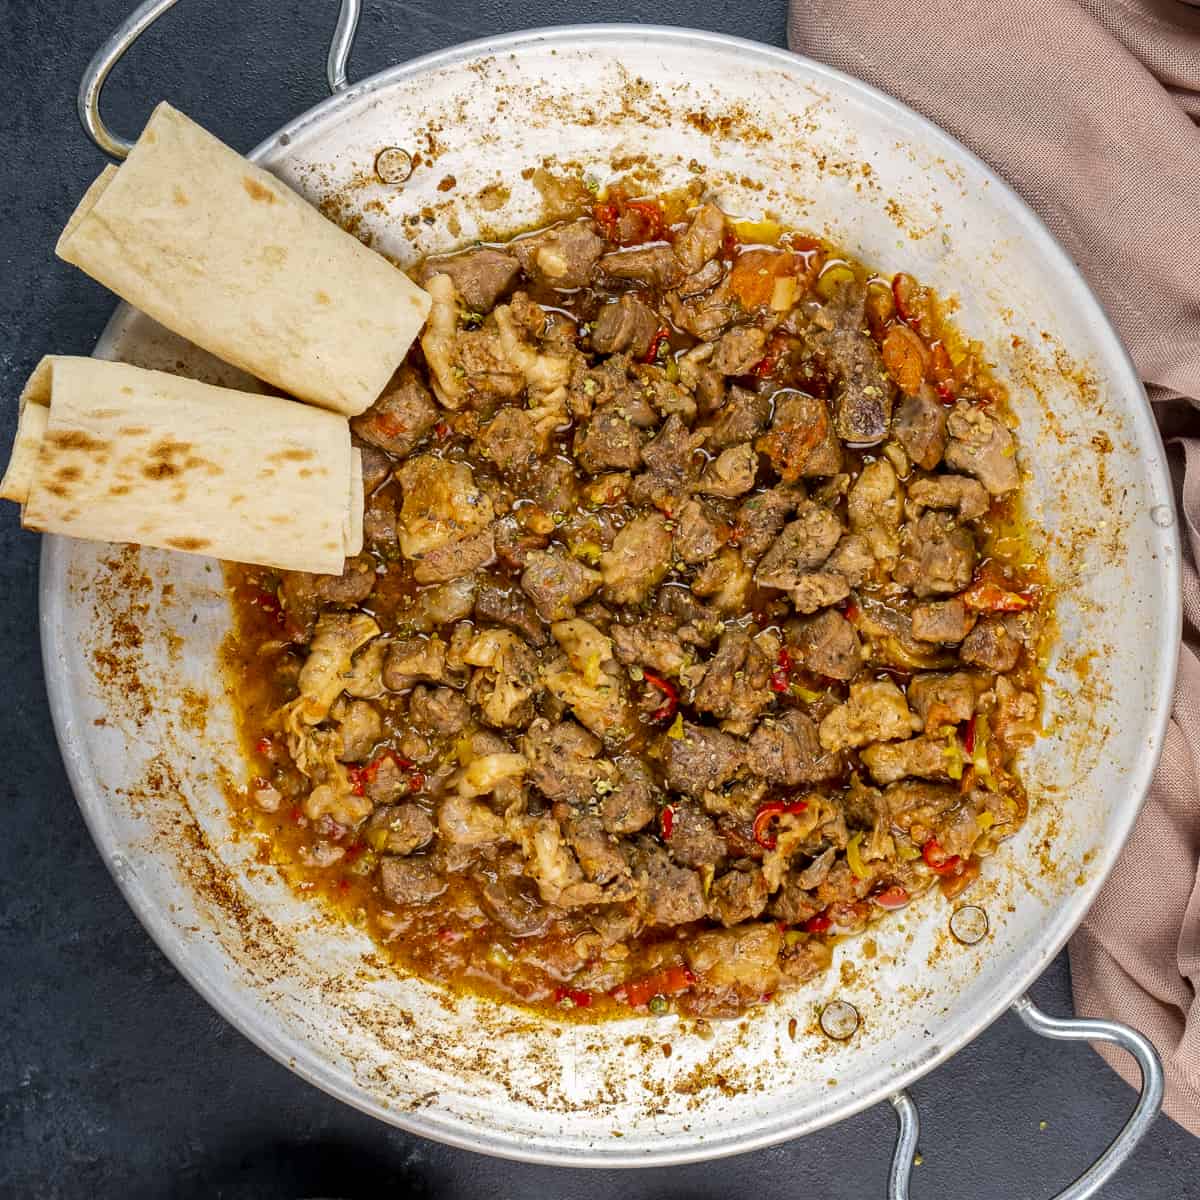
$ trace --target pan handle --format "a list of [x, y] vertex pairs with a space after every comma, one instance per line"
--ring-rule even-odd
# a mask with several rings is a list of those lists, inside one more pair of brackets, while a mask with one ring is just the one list
[[[178, 0], [143, 0], [97, 51], [87, 66], [80, 83], [77, 99], [78, 115], [85, 131], [102, 152], [120, 160], [125, 158], [134, 144], [110, 130], [100, 114], [100, 95], [107, 77], [124, 54], [148, 27], [175, 4]], [[348, 88], [347, 65], [361, 13], [361, 0], [342, 0], [327, 59], [326, 71], [330, 92], [337, 93]]]
[[[1163, 1098], [1164, 1080], [1161, 1062], [1152, 1044], [1139, 1032], [1117, 1022], [1093, 1019], [1068, 1019], [1052, 1017], [1041, 1010], [1025, 995], [1013, 1005], [1013, 1010], [1032, 1032], [1051, 1039], [1073, 1041], [1101, 1041], [1111, 1043], [1129, 1052], [1140, 1067], [1142, 1085], [1137, 1104], [1123, 1129], [1099, 1158], [1078, 1178], [1052, 1200], [1084, 1200], [1093, 1197], [1130, 1156], [1157, 1117]], [[906, 1091], [899, 1091], [890, 1098], [898, 1117], [899, 1132], [888, 1180], [888, 1200], [910, 1200], [910, 1178], [919, 1136], [919, 1119], [915, 1103]]]

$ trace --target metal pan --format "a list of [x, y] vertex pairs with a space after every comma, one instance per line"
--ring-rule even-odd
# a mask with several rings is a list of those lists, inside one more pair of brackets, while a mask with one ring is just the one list
[[[1049, 665], [1048, 734], [1023, 762], [1033, 802], [1028, 826], [991, 862], [973, 901], [987, 911], [989, 934], [969, 947], [948, 934], [949, 908], [931, 898], [838, 951], [829, 976], [753, 1018], [699, 1032], [670, 1018], [580, 1027], [543, 1020], [390, 973], [360, 930], [338, 924], [288, 890], [246, 831], [234, 829], [222, 786], [242, 770], [215, 658], [230, 621], [217, 566], [200, 559], [46, 538], [42, 568], [42, 634], [51, 705], [71, 780], [97, 844], [145, 927], [192, 984], [247, 1036], [315, 1085], [384, 1120], [459, 1147], [537, 1162], [599, 1167], [676, 1163], [740, 1152], [801, 1135], [890, 1097], [902, 1130], [889, 1187], [891, 1200], [905, 1198], [918, 1118], [903, 1088], [955, 1052], [1011, 1005], [1035, 1034], [1114, 1042], [1136, 1056], [1144, 1085], [1131, 1121], [1099, 1161], [1060, 1196], [1090, 1196], [1128, 1155], [1159, 1109], [1163, 1078], [1151, 1046], [1135, 1032], [1108, 1022], [1052, 1020], [1021, 995], [1079, 924], [1128, 836], [1157, 760], [1168, 717], [1180, 623], [1178, 542], [1163, 448], [1130, 360], [1074, 265], [1023, 202], [981, 162], [929, 122], [868, 86], [811, 61], [730, 37], [645, 26], [574, 27], [530, 32], [456, 47], [347, 86], [346, 65], [359, 4], [346, 0], [327, 67], [334, 95], [262, 143], [251, 156], [400, 261], [538, 218], [550, 176], [640, 170], [648, 186], [672, 186], [700, 171], [724, 208], [820, 230], [884, 270], [909, 269], [958, 301], [961, 326], [981, 339], [1014, 394], [1032, 516], [1044, 529], [1051, 573], [1060, 584], [1057, 645]], [[127, 308], [118, 308], [95, 352], [244, 386], [249, 382]], [[102, 149], [119, 156], [128, 148], [99, 119], [99, 87], [122, 51], [172, 0], [144, 4], [93, 60], [79, 93], [83, 122]], [[848, 1041], [826, 1038], [814, 1014], [832, 998], [853, 1005], [861, 1021]]]

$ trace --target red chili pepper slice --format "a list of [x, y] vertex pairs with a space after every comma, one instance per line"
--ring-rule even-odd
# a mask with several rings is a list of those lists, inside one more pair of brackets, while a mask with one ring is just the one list
[[660, 817], [662, 836], [663, 840], [669, 840], [672, 835], [675, 817], [675, 810], [673, 806], [667, 805], [661, 810]]
[[672, 719], [678, 708], [679, 699], [677, 689], [671, 683], [657, 675], [643, 670], [643, 679], [666, 697], [664, 703], [651, 714], [651, 720], [658, 722]]
[[415, 792], [422, 790], [425, 786], [426, 782], [426, 775], [422, 772], [414, 772], [409, 779], [409, 785], [410, 791]]
[[600, 227], [606, 239], [612, 241], [616, 241], [616, 227], [620, 214], [620, 210], [617, 204], [612, 202], [602, 202], [593, 205], [593, 218]]
[[976, 735], [976, 719], [973, 714], [967, 722], [966, 727], [964, 732], [963, 743], [965, 754], [969, 757], [974, 754]]
[[927, 866], [936, 874], [943, 876], [958, 874], [962, 868], [962, 858], [957, 855], [947, 855], [941, 847], [936, 838], [931, 838], [922, 846], [922, 856]]
[[255, 743], [255, 749], [258, 754], [265, 758], [272, 759], [274, 752], [274, 744], [271, 738], [264, 736]]
[[778, 364], [779, 358], [778, 351], [765, 356], [757, 363], [752, 367], [750, 372], [755, 378], [762, 379], [766, 378], [772, 374]]
[[[384, 749], [372, 761], [365, 766], [357, 768], [349, 768], [347, 773], [350, 780], [352, 793], [359, 796], [364, 795], [365, 785], [374, 781], [384, 763], [390, 759], [400, 770], [411, 770], [416, 764], [399, 755], [393, 749]], [[411, 778], [420, 777], [422, 787], [425, 779], [419, 772]], [[420, 790], [417, 786], [411, 790]]]
[[273, 618], [278, 625], [282, 626], [285, 621], [285, 614], [277, 596], [273, 593], [264, 589], [258, 589], [251, 602], [265, 614]]
[[633, 212], [642, 218], [646, 225], [646, 232], [645, 241], [654, 241], [663, 239], [665, 228], [665, 218], [661, 205], [655, 200], [630, 200], [623, 203], [626, 211]]
[[437, 422], [434, 427], [434, 432], [439, 439], [445, 439], [450, 433], [450, 426], [446, 421], [442, 420]]
[[822, 933], [828, 931], [832, 925], [832, 921], [830, 917], [824, 913], [820, 913], [810, 918], [804, 923], [803, 927], [806, 932], [813, 933]]
[[776, 668], [772, 675], [770, 681], [770, 688], [777, 693], [785, 693], [789, 690], [791, 682], [790, 675], [796, 665], [786, 646], [779, 651]]
[[554, 996], [555, 1002], [560, 1004], [566, 1001], [570, 1001], [572, 1006], [582, 1008], [592, 1007], [593, 996], [590, 991], [559, 986], [555, 991]]
[[893, 885], [873, 895], [872, 900], [877, 906], [888, 911], [894, 911], [904, 907], [910, 903], [911, 897], [907, 890], [899, 885]]
[[1031, 594], [1008, 591], [989, 581], [978, 581], [962, 593], [959, 597], [968, 608], [978, 612], [1016, 612], [1028, 610], [1033, 604], [1033, 598]]
[[641, 361], [647, 364], [652, 364], [658, 359], [661, 347], [669, 340], [670, 332], [666, 326], [660, 326], [653, 335], [646, 352]]
[[644, 1007], [655, 995], [672, 996], [688, 991], [695, 984], [695, 976], [687, 966], [676, 965], [641, 977], [617, 987], [610, 995], [633, 1008]]
[[798, 814], [807, 810], [807, 804], [802, 801], [793, 802], [771, 801], [760, 807], [753, 820], [752, 830], [755, 841], [761, 846], [769, 850], [774, 849], [777, 843], [775, 835], [768, 830], [773, 821], [781, 816]]

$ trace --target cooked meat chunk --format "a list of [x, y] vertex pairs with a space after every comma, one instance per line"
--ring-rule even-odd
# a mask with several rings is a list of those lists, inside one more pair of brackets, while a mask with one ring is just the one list
[[456, 254], [428, 259], [421, 272], [422, 282], [426, 282], [436, 274], [443, 273], [450, 277], [468, 309], [478, 313], [485, 313], [491, 310], [499, 299], [513, 284], [521, 265], [515, 257], [503, 251], [489, 247], [479, 247]]
[[403, 554], [410, 559], [421, 559], [431, 551], [483, 530], [493, 519], [493, 508], [489, 497], [477, 487], [470, 467], [464, 463], [451, 461], [426, 454], [407, 461], [396, 473], [404, 494], [400, 520], [399, 533]]
[[595, 319], [591, 336], [593, 349], [600, 353], [608, 354], [627, 351], [639, 359], [645, 356], [661, 323], [654, 311], [626, 292], [616, 302], [603, 305]]
[[535, 699], [541, 688], [538, 659], [526, 644], [512, 630], [486, 629], [477, 634], [465, 651], [464, 662], [475, 668], [468, 689], [468, 698], [486, 723], [496, 728], [525, 727], [533, 717]]
[[762, 869], [752, 868], [747, 870], [737, 869], [730, 871], [716, 879], [711, 888], [708, 905], [709, 915], [727, 928], [755, 918], [765, 909], [769, 893], [769, 888]]
[[695, 452], [703, 441], [703, 434], [690, 432], [677, 413], [667, 419], [655, 437], [642, 449], [642, 458], [649, 472], [668, 489], [682, 487], [695, 475], [697, 467]]
[[834, 679], [848, 681], [857, 675], [863, 664], [863, 653], [858, 635], [853, 625], [841, 614], [833, 610], [827, 610], [798, 623], [795, 638], [795, 648], [800, 661], [804, 666], [816, 674]]
[[719, 834], [714, 820], [698, 805], [688, 801], [676, 801], [671, 807], [670, 836], [663, 836], [669, 853], [681, 865], [696, 868], [719, 865], [727, 858], [728, 851], [724, 838]]
[[374, 564], [368, 554], [346, 560], [345, 568], [341, 576], [319, 575], [292, 571], [282, 572], [279, 596], [291, 628], [297, 630], [306, 641], [310, 634], [319, 611], [326, 606], [349, 608], [361, 603], [370, 593], [375, 584]]
[[675, 242], [673, 251], [686, 272], [695, 273], [720, 254], [726, 230], [725, 214], [714, 204], [706, 203], [695, 212], [687, 229]]
[[804, 614], [814, 613], [823, 608], [839, 603], [849, 595], [850, 585], [846, 577], [840, 573], [829, 571], [817, 571], [799, 577], [791, 593], [792, 603], [797, 612]]
[[945, 462], [949, 468], [976, 477], [992, 496], [999, 496], [1019, 487], [1020, 478], [1016, 457], [1016, 445], [1012, 433], [997, 420], [982, 410], [960, 400], [950, 413], [947, 425], [950, 439], [945, 451]]
[[864, 746], [872, 742], [894, 740], [908, 737], [920, 727], [920, 721], [909, 711], [904, 694], [891, 679], [850, 684], [848, 701], [830, 711], [823, 719], [819, 728], [820, 743], [828, 751]]
[[747, 766], [751, 772], [772, 783], [788, 787], [830, 779], [838, 773], [842, 764], [838, 757], [825, 752], [822, 748], [815, 723], [802, 712], [792, 709], [777, 717], [765, 718], [750, 737], [746, 755]]
[[753, 575], [736, 549], [727, 547], [700, 569], [692, 580], [691, 588], [695, 595], [710, 599], [714, 607], [723, 614], [735, 615], [745, 611], [753, 583]]
[[476, 439], [476, 448], [480, 457], [493, 463], [498, 469], [507, 474], [517, 472], [538, 462], [538, 438], [532, 418], [526, 410], [509, 406], [500, 409]]
[[557, 552], [532, 551], [527, 556], [525, 569], [521, 577], [521, 586], [531, 599], [540, 617], [547, 623], [574, 617], [577, 605], [596, 592], [604, 581], [603, 576], [580, 563]]
[[342, 745], [337, 757], [343, 762], [358, 762], [367, 759], [375, 745], [381, 740], [383, 733], [382, 718], [377, 708], [367, 700], [348, 700], [343, 697], [334, 703], [329, 716], [338, 725]]
[[1007, 672], [1015, 667], [1023, 644], [1019, 623], [1011, 616], [988, 616], [983, 618], [963, 641], [959, 652], [962, 663], [996, 672]]
[[865, 539], [874, 558], [891, 566], [899, 552], [899, 530], [903, 514], [903, 497], [894, 469], [884, 457], [864, 466], [857, 480], [848, 493], [847, 506], [851, 529]]
[[629, 876], [630, 872], [619, 841], [605, 830], [598, 816], [568, 810], [563, 816], [561, 822], [564, 836], [575, 856], [586, 879], [604, 885]]
[[509, 245], [527, 275], [537, 281], [559, 289], [574, 289], [583, 287], [590, 282], [593, 269], [603, 252], [604, 244], [589, 220], [579, 220], [570, 223], [558, 225], [533, 235], [515, 240]]
[[761, 560], [755, 573], [755, 579], [760, 585], [785, 590], [798, 587], [803, 578], [826, 561], [842, 535], [842, 527], [836, 516], [827, 509], [811, 501], [802, 501], [797, 508], [796, 519], [787, 524]]
[[445, 891], [448, 884], [427, 858], [388, 857], [381, 858], [379, 870], [380, 888], [387, 902], [393, 905], [401, 906], [429, 904]]
[[687, 654], [676, 633], [669, 628], [663, 628], [656, 621], [648, 619], [632, 625], [612, 623], [609, 632], [613, 642], [616, 657], [622, 664], [643, 666], [663, 675], [672, 676], [677, 675], [688, 660]]
[[634, 605], [642, 603], [668, 572], [671, 564], [672, 536], [666, 520], [659, 513], [650, 513], [635, 518], [622, 528], [614, 540], [611, 548], [600, 556], [599, 565], [606, 599], [615, 604]]
[[589, 420], [579, 427], [575, 434], [573, 448], [576, 459], [589, 474], [596, 475], [615, 470], [636, 470], [642, 463], [642, 438], [637, 428], [627, 419], [624, 409], [617, 406], [606, 406], [596, 410]]
[[549, 800], [581, 805], [591, 802], [601, 791], [613, 785], [616, 773], [611, 763], [599, 757], [602, 747], [601, 740], [574, 721], [563, 721], [553, 725], [542, 717], [532, 722], [522, 742], [522, 751], [529, 761], [528, 780]]
[[771, 401], [767, 395], [735, 387], [730, 390], [728, 400], [717, 413], [713, 423], [706, 432], [705, 447], [711, 452], [718, 452], [753, 440], [765, 426], [771, 413]]
[[548, 690], [564, 705], [572, 710], [577, 720], [597, 736], [610, 742], [621, 743], [630, 736], [636, 724], [636, 715], [622, 688], [620, 676], [598, 668], [588, 675], [573, 668], [565, 657], [548, 662], [542, 669], [542, 677]]
[[990, 498], [984, 486], [973, 478], [957, 475], [936, 475], [928, 478], [913, 480], [908, 487], [908, 505], [914, 516], [919, 516], [922, 509], [929, 508], [956, 511], [960, 520], [975, 520], [985, 515], [990, 507]]
[[913, 738], [905, 741], [881, 743], [868, 746], [861, 751], [860, 758], [867, 767], [875, 783], [882, 785], [890, 784], [907, 777], [916, 776], [921, 778], [945, 780], [949, 778], [946, 738], [935, 735]]
[[715, 729], [683, 722], [680, 738], [666, 737], [661, 744], [667, 785], [671, 790], [701, 798], [705, 792], [717, 789], [732, 779], [745, 764], [747, 746], [741, 740]]
[[915, 675], [908, 687], [909, 703], [922, 719], [926, 732], [932, 732], [947, 724], [956, 725], [969, 719], [973, 714], [978, 688], [971, 674], [962, 671], [950, 673], [926, 673]]
[[519, 634], [532, 646], [541, 647], [547, 642], [547, 635], [545, 627], [528, 596], [516, 587], [506, 587], [486, 581], [475, 591], [473, 612], [476, 621], [486, 624], [501, 625]]
[[823, 566], [823, 570], [843, 577], [851, 587], [858, 587], [872, 575], [876, 561], [869, 542], [865, 536], [853, 532], [842, 537], [834, 550]]
[[437, 583], [461, 578], [494, 561], [496, 553], [494, 532], [490, 528], [473, 535], [469, 535], [438, 546], [425, 552], [413, 566], [413, 578], [418, 583]]
[[650, 772], [640, 758], [633, 755], [618, 755], [615, 760], [618, 775], [617, 784], [604, 794], [600, 803], [600, 816], [606, 831], [615, 834], [630, 834], [642, 829], [653, 820], [658, 810], [661, 793]]
[[930, 385], [923, 385], [916, 394], [904, 396], [893, 423], [893, 433], [914, 464], [926, 470], [932, 470], [941, 460], [947, 446], [947, 410]]
[[786, 487], [763, 490], [747, 498], [738, 509], [734, 525], [733, 535], [746, 562], [753, 563], [760, 559], [783, 529], [789, 515], [803, 498], [803, 493]]
[[398, 370], [390, 385], [368, 410], [350, 420], [352, 432], [364, 441], [398, 457], [407, 456], [423, 439], [439, 420], [439, 412], [430, 392], [414, 368], [406, 364]]
[[719, 552], [725, 540], [720, 519], [710, 506], [700, 500], [692, 499], [686, 503], [677, 515], [674, 536], [675, 556], [681, 561], [690, 565], [707, 561]]
[[714, 369], [727, 376], [747, 375], [763, 357], [767, 339], [767, 331], [754, 326], [739, 326], [724, 333], [717, 343], [711, 363]]
[[374, 760], [371, 770], [365, 773], [363, 780], [363, 788], [366, 798], [371, 805], [388, 806], [414, 790], [410, 785], [412, 773], [404, 767], [394, 754], [384, 753]]
[[562, 457], [539, 461], [537, 470], [526, 474], [530, 495], [541, 508], [549, 513], [569, 513], [577, 507], [579, 500], [579, 487], [572, 464]]
[[770, 916], [789, 925], [800, 925], [818, 914], [824, 906], [815, 899], [813, 891], [825, 879], [834, 863], [837, 851], [831, 847], [817, 858], [809, 867], [802, 870], [791, 870], [784, 876], [781, 886], [771, 899], [767, 911]]
[[433, 838], [435, 832], [434, 825], [429, 815], [419, 805], [410, 804], [388, 805], [377, 809], [368, 820], [363, 832], [364, 839], [371, 848], [378, 852], [404, 856], [425, 847]]
[[949, 600], [931, 602], [915, 605], [912, 611], [912, 636], [921, 641], [943, 644], [957, 644], [967, 636], [975, 625], [976, 617], [959, 598], [953, 598]]
[[919, 598], [960, 591], [970, 584], [976, 561], [976, 550], [973, 537], [968, 530], [957, 527], [953, 519], [935, 512], [928, 512], [917, 521], [904, 527], [903, 552], [894, 572], [894, 581], [911, 590]]
[[780, 981], [779, 955], [783, 944], [783, 936], [774, 924], [752, 923], [725, 930], [705, 932], [692, 939], [685, 953], [691, 970], [701, 977], [705, 986], [714, 989], [728, 989], [741, 999], [758, 998], [775, 991]]
[[721, 720], [725, 729], [742, 734], [749, 733], [756, 716], [774, 700], [770, 685], [773, 665], [746, 632], [734, 630], [722, 635], [717, 652], [707, 665], [700, 685], [696, 689], [692, 704], [698, 711], [710, 713]]
[[643, 836], [626, 853], [645, 908], [645, 917], [647, 925], [670, 926], [685, 924], [701, 919], [705, 912], [705, 902], [699, 876], [693, 871], [673, 865], [664, 849]]
[[358, 438], [352, 437], [352, 443], [360, 452], [362, 464], [364, 493], [370, 495], [391, 476], [393, 461], [381, 450], [364, 442]]
[[397, 532], [395, 498], [389, 490], [384, 490], [365, 498], [363, 518], [364, 543], [367, 549], [387, 560], [394, 560], [400, 557], [399, 540]]
[[387, 650], [383, 668], [383, 681], [386, 687], [393, 691], [406, 691], [419, 682], [442, 683], [447, 677], [446, 644], [440, 637], [412, 637], [401, 639], [390, 644]]
[[796, 392], [787, 392], [776, 397], [774, 414], [769, 431], [758, 440], [757, 448], [769, 457], [775, 469], [783, 480], [790, 482], [805, 477], [835, 475], [843, 469], [843, 451], [825, 402], [819, 398]]
[[887, 436], [891, 421], [894, 386], [887, 373], [880, 352], [872, 339], [860, 335], [866, 324], [864, 309], [866, 291], [854, 281], [845, 285], [812, 319], [814, 331], [809, 338], [838, 382], [835, 427], [838, 436], [852, 445], [875, 445]]
[[682, 278], [684, 271], [670, 247], [664, 245], [637, 249], [622, 250], [606, 254], [600, 259], [599, 268], [604, 275], [613, 279], [634, 281], [654, 287], [667, 287]]
[[470, 708], [465, 696], [449, 687], [432, 688], [422, 685], [413, 688], [409, 700], [408, 719], [412, 725], [423, 732], [444, 736], [456, 735], [465, 729], [470, 719]]
[[704, 469], [699, 484], [699, 490], [709, 495], [727, 498], [733, 498], [743, 494], [753, 488], [758, 470], [758, 455], [749, 442], [724, 450]]

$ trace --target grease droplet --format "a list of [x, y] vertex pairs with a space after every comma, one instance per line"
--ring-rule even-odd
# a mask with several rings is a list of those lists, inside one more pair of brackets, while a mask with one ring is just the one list
[[973, 945], [983, 940], [989, 930], [989, 922], [985, 910], [975, 905], [964, 905], [955, 909], [949, 920], [950, 931], [957, 941], [966, 945]]
[[1174, 513], [1172, 507], [1167, 505], [1157, 505], [1151, 509], [1150, 515], [1153, 523], [1160, 528], [1168, 528], [1174, 523]]

